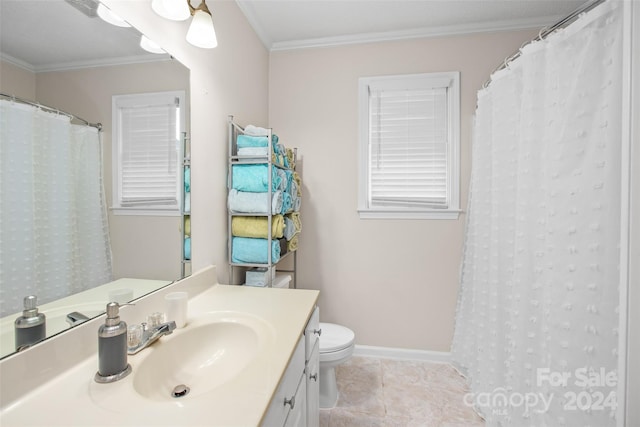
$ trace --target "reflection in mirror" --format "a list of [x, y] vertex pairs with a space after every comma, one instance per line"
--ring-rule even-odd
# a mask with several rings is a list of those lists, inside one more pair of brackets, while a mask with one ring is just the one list
[[[103, 312], [107, 302], [135, 299], [190, 273], [190, 263], [184, 260], [185, 236], [184, 193], [182, 159], [185, 153], [184, 138], [173, 141], [179, 165], [176, 169], [176, 209], [157, 212], [136, 210], [123, 214], [112, 209], [113, 191], [119, 180], [112, 157], [112, 97], [118, 95], [181, 91], [185, 93], [186, 132], [189, 133], [189, 70], [166, 54], [151, 54], [140, 47], [141, 34], [133, 28], [116, 27], [97, 17], [98, 2], [94, 0], [1, 0], [0, 5], [0, 92], [61, 110], [95, 123], [101, 123], [96, 166], [90, 166], [85, 157], [78, 163], [98, 181], [98, 190], [91, 197], [103, 201], [99, 205], [106, 214], [104, 221], [104, 240], [100, 247], [107, 266], [106, 273], [84, 266], [72, 269], [71, 279], [54, 280], [55, 273], [36, 273], [35, 264], [47, 264], [52, 272], [70, 270], [72, 264], [59, 258], [61, 252], [78, 252], [78, 244], [71, 246], [69, 236], [59, 227], [53, 226], [56, 236], [50, 239], [32, 238], [42, 248], [31, 252], [23, 241], [10, 239], [5, 224], [11, 224], [18, 239], [23, 239], [33, 231], [44, 229], [46, 225], [41, 216], [26, 218], [24, 202], [5, 203], [6, 181], [3, 175], [0, 223], [0, 310], [0, 358], [15, 351], [14, 322], [22, 314], [24, 296], [37, 295], [39, 311], [45, 314], [47, 336], [63, 331]], [[73, 217], [77, 223], [92, 219], [100, 214], [79, 212], [61, 196], [61, 188], [54, 186], [46, 193], [38, 189], [41, 200], [52, 200], [65, 209], [58, 216]], [[30, 169], [40, 173], [46, 170], [64, 169], [57, 157], [48, 160], [31, 160], [14, 169], [14, 174], [21, 174]], [[62, 151], [47, 139], [32, 145], [38, 156], [47, 150], [56, 157]], [[4, 148], [9, 139], [2, 133], [2, 169], [10, 163], [21, 164]], [[91, 248], [90, 235], [76, 224], [71, 231], [79, 235], [79, 242]], [[19, 261], [4, 258], [9, 253], [19, 254]], [[75, 129], [87, 127], [74, 120]], [[41, 210], [43, 203], [37, 202], [34, 207]], [[21, 104], [8, 98], [7, 104]]]

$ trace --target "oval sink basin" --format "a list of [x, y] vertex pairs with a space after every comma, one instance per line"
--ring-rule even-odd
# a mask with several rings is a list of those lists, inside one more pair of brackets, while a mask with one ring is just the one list
[[171, 335], [163, 337], [150, 347], [150, 353], [133, 368], [133, 387], [138, 394], [152, 400], [161, 401], [178, 401], [171, 393], [177, 385], [185, 385], [190, 388], [189, 393], [178, 399], [189, 399], [217, 388], [236, 377], [257, 355], [260, 344], [259, 328], [249, 322], [245, 323], [230, 319], [198, 324], [193, 324], [182, 330], [177, 330]]

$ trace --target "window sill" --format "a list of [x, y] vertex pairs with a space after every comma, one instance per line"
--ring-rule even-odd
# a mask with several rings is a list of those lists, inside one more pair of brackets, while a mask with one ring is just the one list
[[409, 219], [413, 220], [417, 219], [424, 220], [457, 220], [462, 211], [457, 209], [449, 209], [416, 210], [393, 210], [371, 209], [359, 209], [358, 212], [361, 219]]
[[149, 216], [173, 216], [177, 217], [181, 216], [181, 212], [176, 208], [168, 208], [164, 209], [160, 208], [145, 208], [117, 207], [111, 207], [110, 210], [114, 215]]

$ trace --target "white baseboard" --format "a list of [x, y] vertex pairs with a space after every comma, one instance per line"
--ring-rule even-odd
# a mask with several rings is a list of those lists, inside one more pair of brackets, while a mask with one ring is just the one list
[[451, 352], [442, 352], [422, 350], [382, 347], [361, 345], [356, 345], [353, 354], [356, 356], [381, 358], [403, 360], [408, 360], [425, 361], [437, 363], [451, 363]]

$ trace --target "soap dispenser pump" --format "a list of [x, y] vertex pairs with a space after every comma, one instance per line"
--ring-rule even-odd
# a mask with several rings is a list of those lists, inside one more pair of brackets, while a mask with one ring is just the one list
[[133, 371], [127, 360], [127, 326], [125, 322], [120, 320], [119, 313], [119, 304], [116, 302], [109, 302], [106, 307], [106, 319], [104, 324], [100, 326], [98, 333], [98, 370], [94, 378], [97, 383], [108, 383], [117, 381], [125, 377]]
[[23, 298], [24, 309], [22, 315], [15, 320], [15, 347], [17, 351], [21, 351], [38, 342], [46, 338], [46, 318], [44, 313], [39, 313], [37, 307], [37, 297], [33, 295]]

